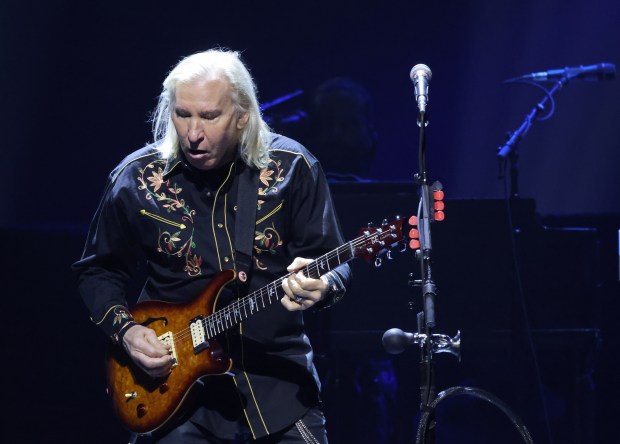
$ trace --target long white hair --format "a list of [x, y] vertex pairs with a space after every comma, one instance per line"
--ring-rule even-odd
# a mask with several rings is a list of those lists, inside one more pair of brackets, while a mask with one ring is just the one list
[[216, 78], [225, 78], [232, 86], [231, 98], [237, 113], [248, 113], [249, 117], [248, 122], [242, 130], [239, 147], [241, 157], [247, 165], [260, 169], [266, 167], [269, 161], [270, 129], [263, 119], [258, 103], [256, 86], [248, 70], [241, 60], [238, 52], [221, 49], [214, 49], [194, 54], [183, 59], [175, 66], [163, 82], [163, 89], [159, 97], [158, 103], [152, 118], [152, 130], [155, 143], [164, 158], [168, 159], [179, 150], [179, 139], [172, 121], [172, 115], [176, 94], [177, 84], [190, 83], [197, 80], [208, 80]]

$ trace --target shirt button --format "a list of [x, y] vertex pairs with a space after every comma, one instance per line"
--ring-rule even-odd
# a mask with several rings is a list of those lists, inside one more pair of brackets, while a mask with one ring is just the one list
[[229, 262], [229, 258], [228, 257], [224, 257], [224, 261], [227, 262]]
[[212, 194], [211, 191], [207, 191], [206, 194], [207, 197], [211, 197]]
[[221, 223], [219, 223], [217, 224], [218, 228], [223, 228], [223, 224]]

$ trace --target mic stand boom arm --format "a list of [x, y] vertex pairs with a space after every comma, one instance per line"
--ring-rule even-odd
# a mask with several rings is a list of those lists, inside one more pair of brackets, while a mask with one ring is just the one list
[[[520, 127], [510, 135], [507, 142], [502, 147], [498, 148], [497, 156], [500, 163], [500, 178], [502, 178], [505, 167], [506, 159], [510, 160], [511, 167], [510, 171], [511, 189], [511, 196], [515, 198], [519, 197], [518, 180], [518, 167], [517, 169], [518, 154], [516, 148], [518, 143], [527, 133], [531, 127], [535, 117], [544, 109], [547, 100], [553, 100], [553, 94], [569, 80], [566, 76], [559, 80], [550, 91], [545, 90], [545, 96], [527, 115]], [[516, 81], [511, 79], [509, 82]]]

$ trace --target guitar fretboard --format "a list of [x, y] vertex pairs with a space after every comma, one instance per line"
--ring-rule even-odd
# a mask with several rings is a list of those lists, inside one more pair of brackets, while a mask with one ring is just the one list
[[[266, 308], [275, 302], [280, 300], [285, 293], [281, 283], [291, 275], [289, 274], [239, 299], [222, 309], [217, 311], [203, 320], [208, 340], [237, 325], [244, 320]], [[355, 248], [364, 243], [370, 235], [366, 234], [357, 238], [314, 260], [302, 269], [305, 276], [316, 279], [341, 264], [347, 262], [356, 257]]]

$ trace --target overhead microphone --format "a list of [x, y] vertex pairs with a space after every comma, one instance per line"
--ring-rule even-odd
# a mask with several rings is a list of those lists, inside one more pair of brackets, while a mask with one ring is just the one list
[[615, 64], [607, 63], [594, 64], [596, 65], [572, 67], [568, 67], [533, 73], [524, 75], [510, 80], [525, 80], [544, 81], [558, 79], [564, 79], [568, 80], [576, 77], [577, 78], [588, 81], [594, 81], [611, 80], [615, 78], [615, 73], [616, 69]]
[[428, 93], [429, 85], [432, 75], [430, 68], [426, 65], [422, 64], [417, 64], [412, 69], [410, 73], [410, 77], [414, 84], [415, 88], [416, 101], [420, 112], [425, 112], [428, 101]]

